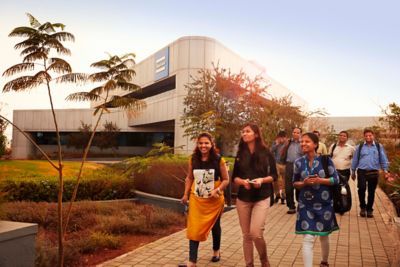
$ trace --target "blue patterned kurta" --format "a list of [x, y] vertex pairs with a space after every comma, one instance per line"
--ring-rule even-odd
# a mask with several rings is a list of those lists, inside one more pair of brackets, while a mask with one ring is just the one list
[[[330, 186], [324, 185], [314, 185], [312, 186], [306, 186], [301, 189], [300, 192], [297, 210], [296, 230], [296, 234], [307, 234], [324, 236], [330, 234], [331, 232], [339, 229], [336, 219], [333, 207], [332, 193]], [[322, 178], [326, 177], [321, 160], [321, 156], [316, 157], [313, 163], [313, 168], [310, 168], [307, 156], [303, 156], [294, 162], [294, 169], [293, 182], [302, 181], [310, 175], [317, 174]], [[338, 175], [330, 158], [329, 157], [328, 165], [329, 177], [332, 177], [335, 185], [339, 183]], [[312, 199], [306, 199], [305, 194], [309, 196], [312, 194]]]

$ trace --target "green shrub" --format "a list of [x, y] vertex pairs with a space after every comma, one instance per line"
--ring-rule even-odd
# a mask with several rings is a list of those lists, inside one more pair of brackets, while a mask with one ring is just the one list
[[[114, 168], [104, 167], [91, 172], [82, 179], [80, 183], [77, 196], [77, 200], [105, 200], [131, 198], [134, 196], [134, 187], [133, 180]], [[0, 191], [5, 192], [4, 200], [13, 201], [33, 201], [37, 202], [42, 201], [53, 202], [57, 202], [58, 186], [58, 179], [55, 177], [48, 178], [39, 176], [35, 177], [12, 179], [8, 178], [0, 181]], [[68, 201], [71, 197], [76, 181], [74, 178], [66, 178], [64, 182], [64, 191], [63, 200]]]
[[119, 164], [118, 167], [124, 169], [126, 173], [131, 173], [134, 179], [134, 185], [137, 190], [160, 195], [176, 198], [180, 198], [184, 189], [184, 181], [187, 174], [187, 169], [188, 157], [186, 156], [166, 154], [167, 155], [147, 157], [134, 157]]
[[82, 239], [79, 245], [79, 249], [81, 253], [90, 253], [100, 249], [105, 249], [103, 248], [111, 249], [115, 249], [120, 247], [121, 245], [121, 238], [108, 233], [102, 232], [93, 232], [89, 237]]

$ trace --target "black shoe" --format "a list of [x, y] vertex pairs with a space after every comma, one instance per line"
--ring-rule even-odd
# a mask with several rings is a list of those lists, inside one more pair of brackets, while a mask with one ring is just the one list
[[373, 218], [374, 217], [373, 212], [374, 211], [367, 211], [367, 217], [369, 218]]
[[280, 196], [276, 196], [274, 199], [274, 203], [278, 203], [278, 202], [280, 198]]
[[296, 210], [294, 209], [289, 209], [287, 212], [287, 214], [295, 214], [296, 212]]
[[179, 264], [178, 267], [187, 267], [187, 264]]
[[360, 214], [361, 217], [366, 217], [366, 210], [365, 209], [361, 209]]
[[213, 256], [212, 255], [211, 262], [219, 262], [220, 260], [220, 256]]

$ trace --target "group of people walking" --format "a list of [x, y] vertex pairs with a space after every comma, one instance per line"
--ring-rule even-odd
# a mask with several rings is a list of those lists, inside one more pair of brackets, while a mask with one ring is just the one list
[[[280, 201], [288, 207], [288, 215], [297, 213], [295, 233], [303, 235], [303, 258], [304, 266], [313, 266], [313, 247], [317, 236], [320, 240], [322, 255], [320, 266], [328, 266], [329, 246], [329, 234], [339, 229], [334, 210], [332, 187], [343, 179], [347, 182], [350, 177], [357, 178], [358, 193], [360, 202], [360, 217], [373, 217], [373, 207], [375, 191], [378, 182], [379, 170], [383, 169], [386, 177], [388, 173], [388, 162], [383, 146], [375, 142], [373, 130], [364, 130], [364, 142], [354, 148], [347, 143], [349, 135], [346, 131], [339, 132], [338, 141], [328, 149], [319, 139], [319, 132], [315, 131], [302, 134], [301, 128], [293, 128], [292, 137], [288, 139], [285, 132], [280, 132], [270, 150], [265, 144], [259, 126], [247, 123], [242, 129], [231, 180], [238, 188], [236, 208], [242, 233], [245, 266], [254, 266], [254, 246], [257, 252], [262, 267], [270, 266], [264, 234], [267, 212], [270, 206]], [[207, 239], [210, 231], [212, 232], [213, 252], [210, 258], [212, 262], [220, 262], [221, 227], [220, 222], [224, 207], [224, 191], [229, 183], [229, 177], [225, 162], [216, 151], [213, 138], [208, 132], [198, 135], [196, 147], [189, 161], [188, 174], [185, 181], [185, 190], [181, 201], [189, 206], [187, 221], [187, 237], [189, 241], [189, 261], [182, 266], [196, 266], [199, 242]], [[365, 201], [365, 192], [368, 187], [368, 202]]]

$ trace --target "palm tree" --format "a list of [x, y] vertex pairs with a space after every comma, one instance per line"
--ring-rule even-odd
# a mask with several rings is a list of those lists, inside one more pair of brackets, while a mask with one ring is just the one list
[[[59, 177], [58, 200], [58, 228], [59, 266], [63, 266], [64, 245], [63, 244], [62, 200], [63, 192], [63, 170], [61, 144], [59, 130], [53, 104], [51, 89], [51, 84], [53, 81], [62, 82], [75, 82], [84, 81], [87, 77], [83, 74], [72, 73], [72, 69], [69, 63], [60, 57], [54, 57], [53, 55], [63, 56], [71, 54], [70, 50], [62, 44], [66, 41], [74, 41], [74, 36], [70, 33], [64, 31], [65, 25], [60, 23], [53, 23], [47, 22], [42, 24], [34, 17], [28, 13], [27, 15], [30, 22], [30, 27], [23, 26], [15, 28], [9, 35], [11, 37], [21, 37], [25, 39], [21, 42], [17, 43], [14, 48], [23, 50], [19, 53], [23, 58], [22, 63], [17, 64], [7, 69], [2, 75], [7, 77], [22, 73], [28, 72], [28, 74], [20, 76], [6, 83], [3, 88], [3, 92], [15, 91], [18, 92], [26, 91], [38, 87], [44, 87], [47, 89], [57, 138], [57, 145], [58, 149], [57, 153], [58, 163], [53, 162], [46, 154], [32, 139], [29, 135], [17, 127], [16, 128], [33, 143], [46, 158], [53, 167], [58, 171]], [[1, 116], [13, 125], [15, 125], [7, 119]]]
[[[131, 68], [135, 63], [134, 59], [135, 55], [130, 53], [122, 56], [110, 55], [108, 59], [101, 60], [92, 64], [91, 67], [101, 68], [101, 71], [88, 75], [88, 81], [94, 83], [102, 83], [88, 92], [79, 92], [71, 94], [66, 99], [70, 101], [95, 101], [97, 105], [94, 110], [94, 116], [98, 115], [94, 128], [84, 151], [80, 168], [77, 179], [67, 212], [64, 227], [64, 234], [66, 231], [73, 202], [75, 201], [84, 165], [95, 134], [103, 114], [112, 112], [113, 109], [118, 112], [122, 110], [128, 111], [132, 116], [147, 106], [145, 102], [129, 96], [129, 93], [139, 91], [140, 87], [132, 82], [136, 72]], [[121, 92], [125, 92], [125, 95], [120, 95]]]

